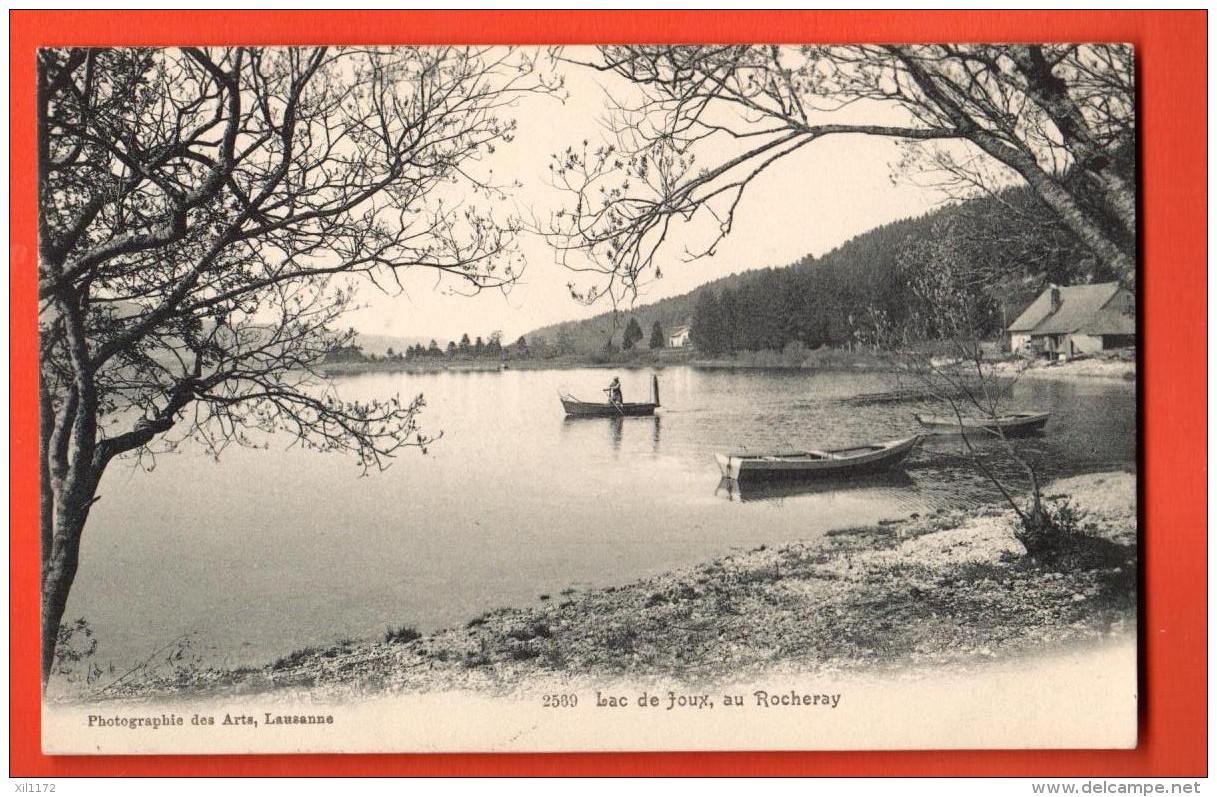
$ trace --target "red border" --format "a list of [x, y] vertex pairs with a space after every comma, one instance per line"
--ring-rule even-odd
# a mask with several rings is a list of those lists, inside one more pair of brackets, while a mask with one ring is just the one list
[[[734, 775], [1207, 776], [1206, 413], [1206, 259], [1207, 91], [1206, 11], [1082, 11], [1056, 12], [903, 11], [773, 12], [205, 12], [10, 12], [11, 302], [10, 775], [21, 777], [223, 775], [229, 776], [370, 775]], [[37, 467], [34, 73], [34, 48], [47, 45], [142, 45], [247, 43], [305, 44], [324, 39], [351, 43], [717, 41], [1122, 41], [1137, 45], [1142, 93], [1143, 285], [1139, 302], [1146, 324], [1143, 338], [1144, 556], [1147, 590], [1143, 616], [1145, 668], [1139, 748], [1125, 752], [702, 753], [525, 755], [371, 755], [120, 757], [47, 757], [39, 750]]]

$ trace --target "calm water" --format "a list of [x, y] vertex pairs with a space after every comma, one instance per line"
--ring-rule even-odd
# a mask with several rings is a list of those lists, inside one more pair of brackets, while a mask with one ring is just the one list
[[[361, 478], [351, 459], [271, 446], [271, 450], [231, 450], [219, 461], [188, 453], [160, 457], [152, 473], [112, 465], [92, 513], [68, 617], [86, 617], [99, 635], [99, 661], [122, 665], [142, 658], [173, 638], [191, 633], [195, 649], [217, 664], [261, 663], [300, 647], [379, 635], [390, 624], [437, 630], [501, 606], [536, 604], [541, 594], [621, 583], [758, 545], [816, 536], [828, 529], [894, 518], [992, 496], [954, 438], [931, 439], [908, 461], [907, 475], [811, 490], [739, 495], [719, 484], [714, 451], [829, 446], [902, 437], [916, 432], [915, 403], [866, 400], [897, 387], [883, 374], [709, 371], [680, 367], [660, 371], [663, 408], [655, 418], [564, 420], [557, 397], [559, 389], [594, 400], [613, 374], [603, 370], [366, 375], [341, 379], [344, 398], [426, 394], [424, 428], [444, 435], [425, 457], [409, 450], [388, 471]], [[1026, 379], [1012, 389], [1011, 407], [1050, 409], [1054, 414], [1044, 434], [1023, 444], [1030, 458], [1047, 476], [1135, 466], [1135, 394], [1131, 384], [1095, 380], [1078, 383]], [[651, 371], [621, 371], [626, 401], [646, 399]]]

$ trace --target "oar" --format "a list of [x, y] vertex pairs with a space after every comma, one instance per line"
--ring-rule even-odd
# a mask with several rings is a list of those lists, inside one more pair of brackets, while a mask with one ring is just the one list
[[612, 401], [610, 390], [609, 388], [606, 388], [601, 391], [609, 394], [608, 399], [608, 404], [616, 409], [621, 417], [625, 417], [624, 411], [620, 405]]

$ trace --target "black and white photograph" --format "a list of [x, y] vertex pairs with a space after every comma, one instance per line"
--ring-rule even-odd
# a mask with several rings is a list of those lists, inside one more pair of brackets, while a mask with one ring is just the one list
[[737, 750], [1126, 749], [1138, 744], [1137, 80], [1134, 47], [1121, 43], [927, 44], [57, 48], [37, 51], [38, 303], [42, 748], [48, 754]]

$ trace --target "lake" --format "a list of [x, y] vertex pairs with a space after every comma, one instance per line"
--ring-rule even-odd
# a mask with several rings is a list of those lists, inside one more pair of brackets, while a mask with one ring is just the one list
[[[493, 608], [536, 604], [544, 594], [560, 601], [562, 591], [619, 584], [755, 546], [819, 536], [823, 531], [994, 499], [995, 491], [976, 472], [958, 438], [932, 438], [913, 454], [903, 475], [854, 486], [739, 494], [720, 483], [714, 451], [827, 447], [905, 437], [919, 430], [912, 414], [926, 405], [883, 398], [898, 386], [889, 374], [843, 372], [700, 370], [684, 366], [659, 370], [663, 407], [655, 418], [564, 420], [558, 391], [597, 401], [613, 375], [620, 375], [626, 402], [647, 400], [651, 371], [594, 369], [421, 374], [383, 373], [341, 377], [337, 387], [345, 399], [426, 394], [423, 430], [444, 433], [425, 456], [408, 449], [387, 471], [362, 477], [352, 458], [303, 451], [272, 438], [270, 450], [230, 449], [217, 461], [200, 454], [161, 455], [150, 473], [119, 462], [106, 473], [85, 532], [80, 569], [64, 620], [86, 617], [99, 639], [97, 661], [123, 668], [185, 634], [202, 660], [219, 665], [261, 664], [304, 646], [379, 636], [389, 626], [412, 625], [425, 632], [465, 622]], [[1136, 466], [1135, 391], [1132, 382], [1023, 379], [1010, 389], [1009, 407], [1053, 412], [1045, 433], [1018, 445], [1046, 477]]]

